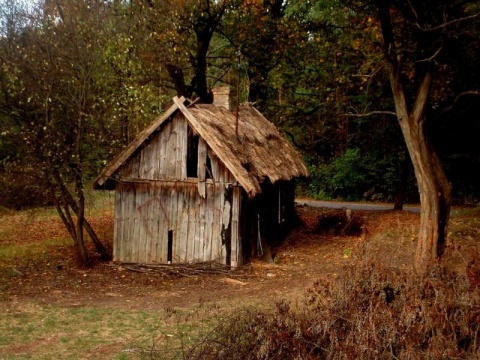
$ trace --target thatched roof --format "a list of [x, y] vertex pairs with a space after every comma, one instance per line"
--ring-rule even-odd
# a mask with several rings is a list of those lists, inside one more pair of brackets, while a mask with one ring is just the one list
[[262, 191], [260, 185], [267, 177], [272, 184], [281, 180], [290, 180], [296, 177], [308, 176], [308, 171], [297, 151], [284, 138], [274, 125], [252, 106], [246, 104], [239, 106], [238, 123], [238, 138], [236, 134], [236, 114], [220, 106], [201, 104], [188, 107], [184, 105], [185, 99], [175, 97], [173, 106], [162, 116], [158, 118], [131, 143], [126, 149], [110, 162], [98, 177], [94, 184], [95, 189], [103, 187], [107, 181], [121, 166], [162, 123], [169, 118], [177, 111], [181, 111], [188, 121], [190, 125], [205, 141], [212, 150], [230, 171], [239, 183], [251, 197]]

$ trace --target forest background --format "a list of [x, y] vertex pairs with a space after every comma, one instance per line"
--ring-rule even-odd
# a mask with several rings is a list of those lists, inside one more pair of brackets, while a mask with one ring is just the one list
[[478, 140], [480, 121], [476, 105], [480, 94], [480, 1], [390, 1], [388, 22], [402, 46], [392, 54], [381, 17], [382, 1], [294, 0], [187, 0], [153, 1], [50, 0], [31, 2], [3, 0], [0, 9], [0, 206], [18, 209], [45, 204], [54, 205], [82, 254], [83, 228], [89, 233], [99, 253], [108, 258], [107, 252], [84, 217], [85, 191], [104, 165], [127, 144], [154, 118], [169, 107], [173, 96], [180, 95], [211, 103], [211, 89], [216, 86], [231, 86], [235, 93], [234, 104], [250, 101], [276, 125], [302, 154], [311, 172], [311, 177], [299, 183], [299, 191], [315, 198], [407, 202], [420, 201], [415, 175], [398, 119], [398, 108], [392, 93], [392, 69], [398, 67], [401, 80], [412, 85], [412, 89], [405, 89], [405, 96], [414, 100], [424, 73], [433, 79], [424, 110], [426, 137], [438, 154], [452, 188], [453, 203], [476, 204], [480, 197], [480, 148]]

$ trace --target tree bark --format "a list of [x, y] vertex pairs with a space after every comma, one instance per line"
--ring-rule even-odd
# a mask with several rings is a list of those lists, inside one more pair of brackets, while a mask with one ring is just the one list
[[[424, 273], [432, 263], [438, 261], [444, 252], [451, 201], [451, 188], [439, 158], [425, 131], [426, 111], [432, 78], [432, 60], [414, 64], [415, 72], [412, 74], [413, 68], [408, 71], [413, 75], [412, 87], [417, 86], [416, 96], [411, 99], [412, 104], [409, 108], [402, 75], [405, 60], [402, 46], [406, 47], [404, 42], [398, 50], [389, 7], [392, 3], [382, 0], [375, 0], [382, 32], [385, 57], [389, 65], [390, 80], [397, 117], [413, 165], [419, 191], [421, 208], [419, 232], [414, 264], [417, 272]], [[425, 40], [419, 32], [412, 40], [412, 44], [416, 45], [416, 54], [423, 54]]]
[[400, 73], [392, 64], [390, 79], [398, 119], [414, 169], [420, 196], [421, 211], [417, 247], [415, 255], [415, 270], [420, 273], [426, 270], [431, 264], [440, 259], [444, 252], [451, 201], [451, 188], [439, 158], [425, 133], [425, 113], [431, 81], [431, 72], [427, 71], [420, 84], [414, 105], [411, 111], [408, 110], [405, 94], [400, 77]]

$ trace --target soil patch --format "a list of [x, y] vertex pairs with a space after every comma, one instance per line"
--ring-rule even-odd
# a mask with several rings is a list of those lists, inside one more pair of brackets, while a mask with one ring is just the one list
[[[268, 264], [259, 260], [232, 271], [213, 268], [188, 272], [180, 267], [143, 268], [97, 261], [89, 268], [78, 268], [73, 246], [68, 243], [68, 237], [62, 228], [60, 221], [50, 219], [47, 224], [40, 219], [18, 227], [15, 241], [21, 242], [38, 243], [37, 253], [24, 254], [15, 261], [0, 260], [0, 275], [1, 300], [5, 302], [20, 302], [33, 299], [40, 304], [54, 304], [70, 307], [89, 306], [128, 309], [145, 309], [174, 307], [187, 307], [200, 302], [214, 302], [238, 304], [259, 299], [264, 302], [282, 299], [301, 299], [306, 289], [310, 287], [317, 278], [335, 278], [344, 266], [359, 259], [369, 258], [388, 266], [401, 267], [411, 267], [420, 215], [404, 211], [354, 211], [344, 212], [306, 206], [296, 206], [300, 222], [274, 254], [274, 264]], [[460, 245], [451, 246], [452, 264], [458, 268], [465, 267], [473, 250], [478, 251], [478, 236], [462, 237]], [[111, 212], [106, 212], [94, 220], [101, 234], [110, 234], [113, 226], [113, 216]], [[20, 225], [24, 222], [13, 214], [10, 223], [15, 222]], [[43, 239], [50, 239], [50, 243], [41, 245]], [[347, 232], [349, 224], [355, 224]]]

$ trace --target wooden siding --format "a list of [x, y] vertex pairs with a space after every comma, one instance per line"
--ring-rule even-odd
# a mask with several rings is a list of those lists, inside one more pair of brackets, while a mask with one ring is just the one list
[[[205, 184], [206, 198], [200, 197], [196, 182], [176, 182], [122, 183], [117, 185], [116, 193], [114, 243], [114, 261], [137, 263], [166, 263], [170, 260], [174, 263], [186, 263], [214, 261], [228, 265], [237, 266], [243, 264], [243, 258], [239, 228], [239, 221], [241, 188], [228, 184], [207, 180]], [[173, 230], [172, 259], [168, 258], [168, 231]]]
[[[148, 142], [123, 165], [119, 172], [118, 180], [122, 181], [132, 179], [155, 180], [183, 180], [187, 179], [187, 155], [188, 125], [187, 121], [181, 113], [177, 113], [175, 117], [171, 121], [165, 122], [159, 132], [152, 135]], [[216, 182], [235, 183], [235, 179], [231, 173], [220, 161], [218, 157], [206, 144], [202, 139], [200, 139], [199, 148], [199, 161], [198, 170], [203, 172], [200, 176], [200, 182], [205, 178], [206, 158], [205, 154], [208, 154], [212, 169], [213, 180]]]
[[[114, 260], [119, 262], [144, 263], [187, 263], [213, 261], [235, 266], [244, 263], [241, 251], [238, 219], [240, 211], [240, 202], [241, 191], [230, 172], [206, 143], [200, 137], [198, 147], [198, 178], [187, 178], [188, 124], [180, 112], [170, 121], [164, 122], [159, 130], [123, 165], [118, 174], [116, 190], [114, 241]], [[169, 258], [169, 230], [172, 235]]]
[[120, 179], [129, 178], [159, 180], [182, 180], [187, 178], [186, 166], [187, 140], [188, 123], [178, 112], [173, 120], [163, 123], [159, 132], [153, 134], [143, 147], [130, 158], [122, 167], [119, 175]]

